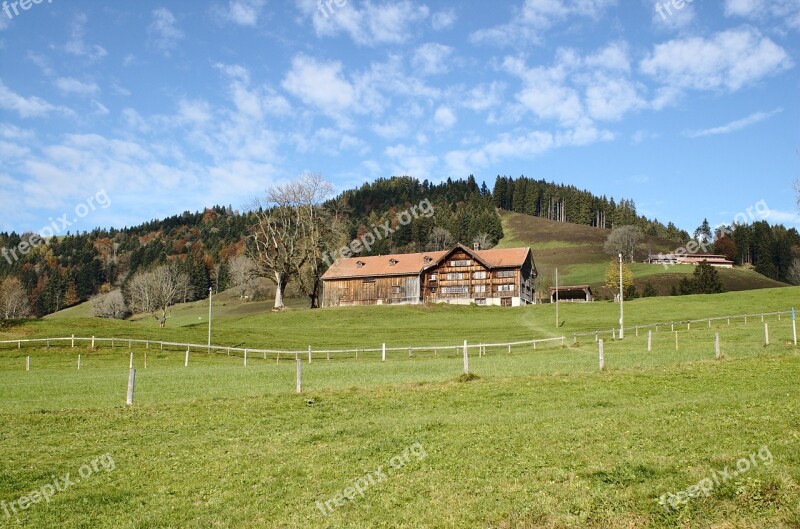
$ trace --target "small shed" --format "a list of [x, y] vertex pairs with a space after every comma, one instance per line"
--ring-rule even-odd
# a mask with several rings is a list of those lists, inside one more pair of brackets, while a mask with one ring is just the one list
[[574, 286], [559, 286], [556, 290], [555, 286], [550, 288], [550, 298], [552, 303], [556, 303], [556, 291], [558, 294], [558, 302], [589, 302], [593, 301], [593, 294], [589, 285], [576, 285]]

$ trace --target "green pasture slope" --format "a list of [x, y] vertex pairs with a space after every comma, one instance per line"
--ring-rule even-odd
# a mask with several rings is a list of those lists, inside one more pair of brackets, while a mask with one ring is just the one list
[[[517, 213], [500, 211], [505, 235], [499, 247], [531, 246], [540, 274], [552, 276], [557, 267], [562, 284], [589, 284], [597, 288], [604, 284], [604, 276], [610, 257], [603, 252], [603, 244], [610, 232], [582, 225], [563, 223]], [[662, 266], [637, 263], [630, 265], [636, 285], [640, 293], [647, 282], [651, 283], [660, 295], [669, 295], [672, 285], [677, 285], [681, 278], [692, 273], [695, 268], [691, 265], [679, 265], [666, 268]], [[721, 279], [727, 291], [736, 291], [780, 287], [785, 285], [748, 269], [736, 268], [732, 269], [719, 269]], [[647, 236], [640, 246], [651, 253], [667, 253], [676, 251], [675, 242]]]
[[[0, 348], [0, 503], [0, 527], [243, 528], [488, 527], [492, 528], [721, 527], [800, 527], [800, 356], [793, 345], [790, 317], [767, 316], [771, 345], [764, 346], [764, 326], [758, 318], [681, 328], [677, 352], [673, 334], [663, 327], [653, 334], [653, 352], [647, 353], [645, 332], [605, 343], [606, 371], [597, 370], [597, 345], [591, 337], [572, 344], [571, 333], [614, 326], [618, 304], [562, 305], [557, 328], [552, 305], [512, 309], [465, 307], [381, 307], [237, 315], [235, 302], [220, 296], [214, 343], [255, 347], [358, 347], [472, 343], [567, 335], [566, 346], [490, 349], [483, 358], [473, 349], [469, 367], [477, 379], [462, 378], [463, 359], [455, 352], [392, 353], [384, 364], [376, 354], [327, 360], [319, 357], [303, 365], [304, 394], [294, 394], [295, 360], [252, 357], [245, 368], [241, 357], [195, 351], [184, 368], [184, 351], [148, 349], [148, 368], [143, 367], [144, 349], [133, 347], [137, 377], [135, 406], [124, 407], [129, 355], [126, 343], [111, 347]], [[626, 304], [626, 325], [787, 309], [800, 302], [798, 287], [712, 295], [637, 300]], [[77, 334], [205, 342], [206, 322], [193, 322], [203, 311], [198, 305], [160, 330], [152, 319], [117, 323], [72, 316], [11, 324], [1, 329], [0, 339]], [[668, 510], [658, 503], [663, 494], [679, 493], [714, 475], [718, 480], [706, 492]], [[20, 511], [19, 498], [41, 490], [70, 472], [73, 484]], [[714, 361], [713, 334], [720, 333], [724, 358]], [[750, 462], [745, 472], [731, 475], [743, 458]], [[23, 369], [30, 354], [32, 371]]]

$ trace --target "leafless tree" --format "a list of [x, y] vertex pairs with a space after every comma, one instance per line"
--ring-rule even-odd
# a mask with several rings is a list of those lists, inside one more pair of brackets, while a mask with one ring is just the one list
[[484, 232], [475, 236], [473, 240], [473, 244], [476, 245], [479, 250], [484, 250], [491, 249], [494, 245], [492, 238], [488, 233]]
[[161, 328], [165, 327], [166, 321], [171, 315], [172, 306], [179, 301], [188, 288], [189, 280], [187, 275], [173, 265], [162, 265], [150, 272], [139, 272], [131, 280], [128, 287], [128, 304], [132, 311], [142, 313], [151, 313], [159, 322]]
[[113, 319], [124, 319], [129, 313], [122, 294], [118, 289], [106, 294], [95, 298], [92, 302], [93, 313], [95, 317]]
[[266, 207], [255, 211], [258, 221], [252, 230], [250, 239], [253, 257], [257, 260], [259, 273], [276, 284], [274, 310], [284, 309], [284, 296], [286, 288], [292, 278], [297, 278], [302, 270], [311, 265], [310, 282], [306, 281], [306, 287], [314, 305], [318, 293], [323, 251], [322, 244], [323, 237], [321, 203], [332, 194], [333, 186], [317, 173], [304, 175], [287, 184], [270, 188], [267, 192]]
[[15, 277], [6, 277], [0, 284], [0, 317], [5, 320], [24, 318], [31, 315], [31, 309], [28, 297], [24, 288], [20, 280]]
[[604, 252], [610, 255], [616, 256], [621, 253], [625, 262], [632, 263], [635, 258], [635, 253], [638, 243], [643, 236], [642, 232], [638, 227], [630, 225], [626, 225], [614, 229], [608, 237], [604, 244]]
[[245, 255], [231, 259], [229, 265], [231, 286], [238, 292], [240, 299], [244, 298], [247, 293], [253, 290], [255, 280], [257, 276], [258, 268], [256, 261]]
[[447, 229], [437, 226], [432, 231], [429, 237], [429, 244], [428, 246], [430, 251], [437, 251], [451, 248], [455, 243], [452, 234]]

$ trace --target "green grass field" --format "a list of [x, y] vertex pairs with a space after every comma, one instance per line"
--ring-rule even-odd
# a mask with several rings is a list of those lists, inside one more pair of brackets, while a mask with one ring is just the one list
[[[523, 527], [800, 527], [800, 356], [791, 342], [791, 319], [767, 316], [772, 344], [764, 346], [764, 328], [759, 318], [680, 328], [677, 352], [673, 334], [664, 326], [653, 334], [653, 351], [648, 354], [646, 332], [605, 343], [606, 371], [598, 371], [597, 345], [591, 336], [572, 344], [571, 333], [614, 327], [620, 306], [609, 302], [561, 305], [558, 328], [552, 305], [507, 309], [484, 307], [387, 307], [253, 312], [253, 303], [237, 309], [234, 301], [220, 296], [213, 342], [231, 346], [295, 348], [445, 345], [567, 336], [566, 346], [494, 348], [481, 358], [473, 348], [469, 364], [475, 380], [460, 378], [464, 362], [456, 351], [393, 352], [384, 364], [376, 353], [316, 358], [303, 366], [304, 394], [296, 396], [294, 359], [250, 357], [245, 368], [241, 356], [193, 352], [186, 368], [183, 350], [148, 350], [148, 368], [143, 367], [144, 349], [134, 346], [137, 381], [134, 407], [124, 406], [130, 352], [125, 342], [112, 347], [0, 348], [0, 501], [16, 502], [17, 515], [0, 507], [1, 527], [118, 527], [122, 528], [307, 527]], [[647, 299], [626, 303], [626, 326], [735, 314], [788, 310], [800, 300], [800, 287], [705, 296]], [[186, 306], [162, 331], [153, 319], [121, 322], [69, 317], [14, 323], [1, 329], [0, 339], [80, 335], [204, 342], [207, 322], [195, 323], [208, 307]], [[748, 471], [725, 479], [704, 494], [668, 511], [658, 502], [662, 495], [682, 491], [754, 454]], [[18, 499], [69, 473], [81, 481], [22, 511]], [[720, 333], [724, 359], [714, 360], [714, 333]], [[360, 483], [364, 497], [347, 487]], [[24, 369], [28, 354], [33, 362], [31, 372]], [[769, 464], [755, 454], [770, 453]], [[335, 509], [322, 514], [326, 500]]]

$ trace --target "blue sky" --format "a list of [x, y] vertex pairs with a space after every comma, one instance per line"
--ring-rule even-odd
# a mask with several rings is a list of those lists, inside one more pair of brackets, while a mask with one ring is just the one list
[[[798, 52], [800, 48], [800, 0], [655, 1], [651, 0], [531, 0], [462, 2], [391, 0], [306, 0], [132, 1], [28, 0], [3, 4], [0, 29], [0, 230], [38, 230], [64, 217], [70, 230], [129, 225], [215, 204], [244, 206], [270, 186], [308, 172], [320, 172], [340, 190], [382, 177], [406, 174], [435, 181], [472, 175], [492, 186], [497, 175], [526, 176], [573, 184], [602, 195], [635, 199], [639, 212], [692, 231], [706, 216], [715, 225], [766, 202], [771, 222], [799, 226], [792, 185], [800, 176]], [[99, 208], [86, 201], [104, 191], [110, 200]]]

